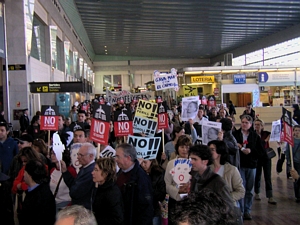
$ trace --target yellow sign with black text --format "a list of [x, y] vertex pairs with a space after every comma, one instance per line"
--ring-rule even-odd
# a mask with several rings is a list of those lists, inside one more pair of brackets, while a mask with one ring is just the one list
[[191, 83], [212, 83], [216, 82], [214, 80], [214, 76], [192, 76], [191, 79]]
[[184, 85], [183, 84], [182, 89], [183, 87], [184, 97], [195, 96], [199, 95], [198, 94], [197, 86], [196, 85], [192, 86], [188, 85]]

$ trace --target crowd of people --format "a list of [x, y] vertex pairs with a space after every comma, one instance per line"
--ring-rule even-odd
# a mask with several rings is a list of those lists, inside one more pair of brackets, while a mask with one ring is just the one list
[[[235, 109], [231, 101], [227, 110], [223, 105], [209, 108], [201, 104], [197, 109], [196, 118], [189, 118], [187, 122], [181, 120], [182, 105], [174, 106], [168, 120], [168, 127], [163, 133], [158, 128], [155, 135], [165, 140], [159, 148], [156, 159], [138, 159], [135, 147], [127, 143], [124, 138], [115, 138], [112, 123], [109, 132], [109, 140], [107, 145], [101, 145], [99, 154], [95, 143], [89, 139], [91, 113], [73, 106], [68, 117], [59, 114], [58, 134], [65, 147], [61, 161], [51, 147], [52, 141], [40, 127], [40, 112], [36, 113], [29, 122], [28, 108], [20, 118], [21, 136], [15, 139], [9, 136], [8, 124], [4, 121], [0, 121], [0, 208], [3, 215], [0, 220], [9, 225], [14, 224], [62, 224], [161, 225], [163, 220], [167, 220], [169, 225], [176, 224], [242, 224], [244, 220], [252, 220], [251, 211], [253, 200], [261, 200], [260, 190], [261, 174], [264, 173], [266, 198], [271, 205], [277, 205], [272, 193], [271, 170], [271, 159], [267, 157], [266, 151], [269, 147], [270, 132], [264, 130], [264, 122], [256, 116], [250, 102], [240, 117], [242, 127], [235, 129]], [[293, 149], [293, 164], [295, 169], [289, 170], [290, 174], [295, 180], [294, 185], [296, 201], [300, 202], [299, 188], [300, 160], [300, 125], [295, 125], [294, 130], [295, 145]], [[221, 122], [221, 130], [207, 132], [210, 136], [207, 145], [202, 144], [202, 121]], [[290, 165], [289, 151], [287, 151], [287, 160]], [[136, 107], [130, 107], [134, 116]], [[178, 163], [184, 163], [184, 169], [180, 167]], [[182, 174], [178, 176], [177, 168]], [[121, 106], [113, 110], [121, 110]]]

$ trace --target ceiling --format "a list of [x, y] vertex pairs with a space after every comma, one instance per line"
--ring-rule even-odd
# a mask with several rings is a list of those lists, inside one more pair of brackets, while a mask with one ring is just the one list
[[164, 0], [74, 0], [91, 43], [96, 55], [170, 58], [209, 58], [223, 54], [239, 47], [250, 43], [300, 23], [300, 1], [276, 0]]

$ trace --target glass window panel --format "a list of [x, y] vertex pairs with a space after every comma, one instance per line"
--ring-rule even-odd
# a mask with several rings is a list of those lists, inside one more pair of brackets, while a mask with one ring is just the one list
[[247, 65], [251, 63], [262, 61], [263, 61], [263, 49], [262, 49], [246, 54], [246, 63]]
[[57, 68], [58, 70], [62, 71], [63, 69], [63, 61], [64, 63], [63, 56], [64, 52], [63, 51], [63, 43], [58, 37], [56, 40], [56, 44], [57, 58], [56, 62]]
[[32, 35], [31, 44], [31, 56], [42, 62], [46, 63], [46, 57], [45, 38], [45, 32], [46, 25], [35, 15], [34, 14], [33, 23]]
[[242, 66], [246, 64], [245, 59], [245, 55], [240, 56], [235, 58], [233, 58], [233, 66]]
[[121, 75], [113, 75], [113, 83], [114, 87], [120, 87], [122, 84]]

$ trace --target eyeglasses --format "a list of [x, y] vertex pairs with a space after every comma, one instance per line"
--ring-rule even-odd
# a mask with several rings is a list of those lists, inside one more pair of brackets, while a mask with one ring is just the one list
[[79, 153], [77, 153], [77, 156], [82, 157], [89, 155], [90, 154], [84, 154], [86, 155]]

